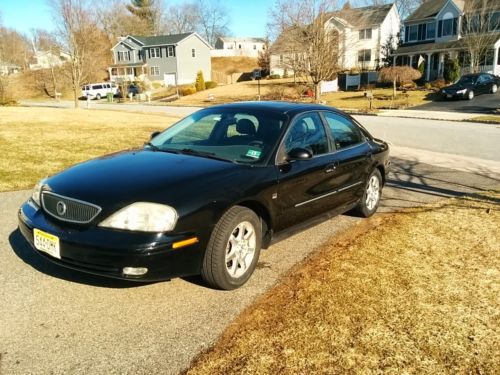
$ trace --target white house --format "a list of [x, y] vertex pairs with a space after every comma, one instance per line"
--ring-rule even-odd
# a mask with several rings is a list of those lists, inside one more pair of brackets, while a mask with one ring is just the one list
[[70, 59], [70, 55], [62, 51], [53, 52], [51, 51], [35, 51], [34, 58], [35, 63], [29, 65], [30, 70], [34, 70], [49, 69], [53, 67], [59, 67], [63, 65], [63, 64]]
[[225, 57], [244, 56], [257, 58], [260, 52], [266, 50], [266, 40], [262, 38], [250, 37], [220, 37], [216, 39], [215, 48], [211, 52], [211, 57]]
[[[400, 18], [395, 3], [357, 8], [347, 8], [328, 14], [325, 28], [336, 30], [339, 34], [340, 39], [338, 64], [345, 70], [353, 69], [366, 70], [375, 70], [383, 57], [382, 48], [391, 37], [396, 41], [400, 28]], [[288, 58], [285, 45], [279, 39], [271, 48], [271, 74], [283, 74], [286, 68], [290, 72], [287, 62]]]
[[[395, 52], [393, 56], [395, 65], [409, 65], [416, 68], [420, 59], [425, 61], [424, 77], [428, 81], [443, 77], [444, 61], [448, 58], [458, 58], [463, 73], [467, 73], [469, 69], [467, 61], [469, 52], [463, 37], [466, 30], [463, 26], [467, 18], [464, 12], [465, 4], [464, 0], [432, 0], [424, 3], [411, 14], [404, 22], [404, 31], [402, 37], [402, 43]], [[500, 75], [500, 0], [490, 0], [473, 4], [482, 7], [487, 7], [483, 9], [470, 8], [473, 17], [483, 12], [483, 17], [488, 16], [489, 24], [488, 33], [491, 37], [491, 45], [479, 68], [480, 71]]]

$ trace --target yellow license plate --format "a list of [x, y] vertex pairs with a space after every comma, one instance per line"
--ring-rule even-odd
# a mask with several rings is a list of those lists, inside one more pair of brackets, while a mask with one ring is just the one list
[[61, 259], [60, 252], [59, 238], [58, 237], [40, 230], [38, 229], [34, 229], [34, 245], [37, 250], [44, 252], [56, 258]]

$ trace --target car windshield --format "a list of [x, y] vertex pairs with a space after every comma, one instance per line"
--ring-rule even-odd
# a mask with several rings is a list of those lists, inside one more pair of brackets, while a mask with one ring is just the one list
[[476, 80], [477, 80], [477, 76], [472, 76], [464, 75], [466, 76], [462, 76], [457, 83], [462, 84], [475, 84]]
[[221, 159], [236, 163], [244, 163], [262, 165], [274, 149], [287, 119], [285, 115], [271, 112], [245, 109], [204, 109], [187, 117], [152, 139], [148, 146], [154, 150], [161, 151], [183, 153], [201, 157]]

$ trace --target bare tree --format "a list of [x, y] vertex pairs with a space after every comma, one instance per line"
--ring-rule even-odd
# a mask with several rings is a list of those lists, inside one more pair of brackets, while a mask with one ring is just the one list
[[80, 95], [80, 88], [83, 83], [94, 75], [96, 70], [104, 68], [107, 65], [101, 59], [109, 59], [109, 44], [103, 44], [104, 33], [99, 28], [95, 16], [90, 9], [88, 0], [51, 0], [51, 6], [54, 19], [56, 24], [58, 25], [57, 36], [63, 49], [70, 55], [68, 61], [63, 67], [63, 71], [68, 77], [71, 83], [74, 99], [75, 108], [78, 108], [78, 99]]
[[198, 5], [194, 1], [189, 3], [185, 3], [173, 5], [169, 7], [167, 13], [165, 17], [165, 21], [166, 29], [169, 33], [178, 34], [185, 33], [193, 31], [198, 30], [200, 25], [200, 14]]
[[464, 11], [464, 16], [462, 24], [462, 28], [463, 42], [466, 48], [466, 60], [470, 65], [471, 72], [478, 72], [481, 62], [487, 59], [493, 52], [493, 47], [498, 38], [498, 33], [494, 31], [500, 27], [500, 17], [493, 18], [493, 10], [498, 7], [497, 0], [469, 0], [465, 2]]
[[219, 0], [197, 0], [198, 22], [198, 32], [213, 46], [217, 38], [228, 34], [229, 32], [228, 26], [230, 21], [227, 9], [221, 4]]
[[125, 0], [109, 0], [105, 2], [98, 0], [94, 0], [92, 5], [96, 12], [97, 19], [100, 27], [105, 33], [111, 45], [114, 45], [118, 40], [118, 38], [128, 35], [143, 35], [147, 34], [145, 24], [137, 20], [137, 17], [132, 14], [127, 10]]
[[331, 12], [335, 10], [337, 2], [329, 0], [309, 0], [296, 1], [277, 0], [270, 14], [270, 34], [284, 34], [285, 42], [293, 53], [287, 59], [294, 64], [310, 78], [315, 88], [315, 99], [319, 101], [320, 91], [320, 83], [324, 80], [333, 79], [339, 70], [338, 62], [339, 50], [339, 32], [326, 22], [331, 18]]
[[397, 83], [401, 83], [410, 82], [419, 79], [422, 75], [420, 71], [408, 66], [395, 66], [391, 67], [382, 68], [379, 72], [379, 78], [382, 82], [393, 83], [393, 100], [396, 96], [396, 87]]
[[356, 7], [375, 5], [381, 5], [391, 3], [395, 3], [399, 14], [402, 20], [408, 16], [422, 4], [427, 0], [358, 0], [356, 1], [352, 1], [351, 4]]

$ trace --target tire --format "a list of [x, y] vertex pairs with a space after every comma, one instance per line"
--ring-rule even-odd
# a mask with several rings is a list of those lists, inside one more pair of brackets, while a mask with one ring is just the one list
[[96, 100], [100, 100], [101, 99], [101, 95], [99, 94], [96, 95]]
[[366, 218], [372, 216], [377, 210], [380, 203], [381, 198], [382, 194], [382, 177], [380, 171], [376, 168], [370, 175], [366, 183], [364, 193], [356, 209], [356, 210], [361, 216]]
[[246, 283], [252, 274], [257, 264], [260, 253], [262, 241], [262, 230], [260, 218], [252, 210], [239, 206], [234, 206], [223, 215], [214, 228], [204, 256], [201, 272], [202, 277], [208, 285], [214, 288], [224, 290], [231, 290], [239, 287]]
[[470, 90], [467, 94], [467, 99], [470, 100], [474, 99], [474, 91]]
[[493, 93], [493, 94], [497, 92], [498, 88], [499, 87], [495, 84], [493, 84], [491, 88], [491, 93]]

